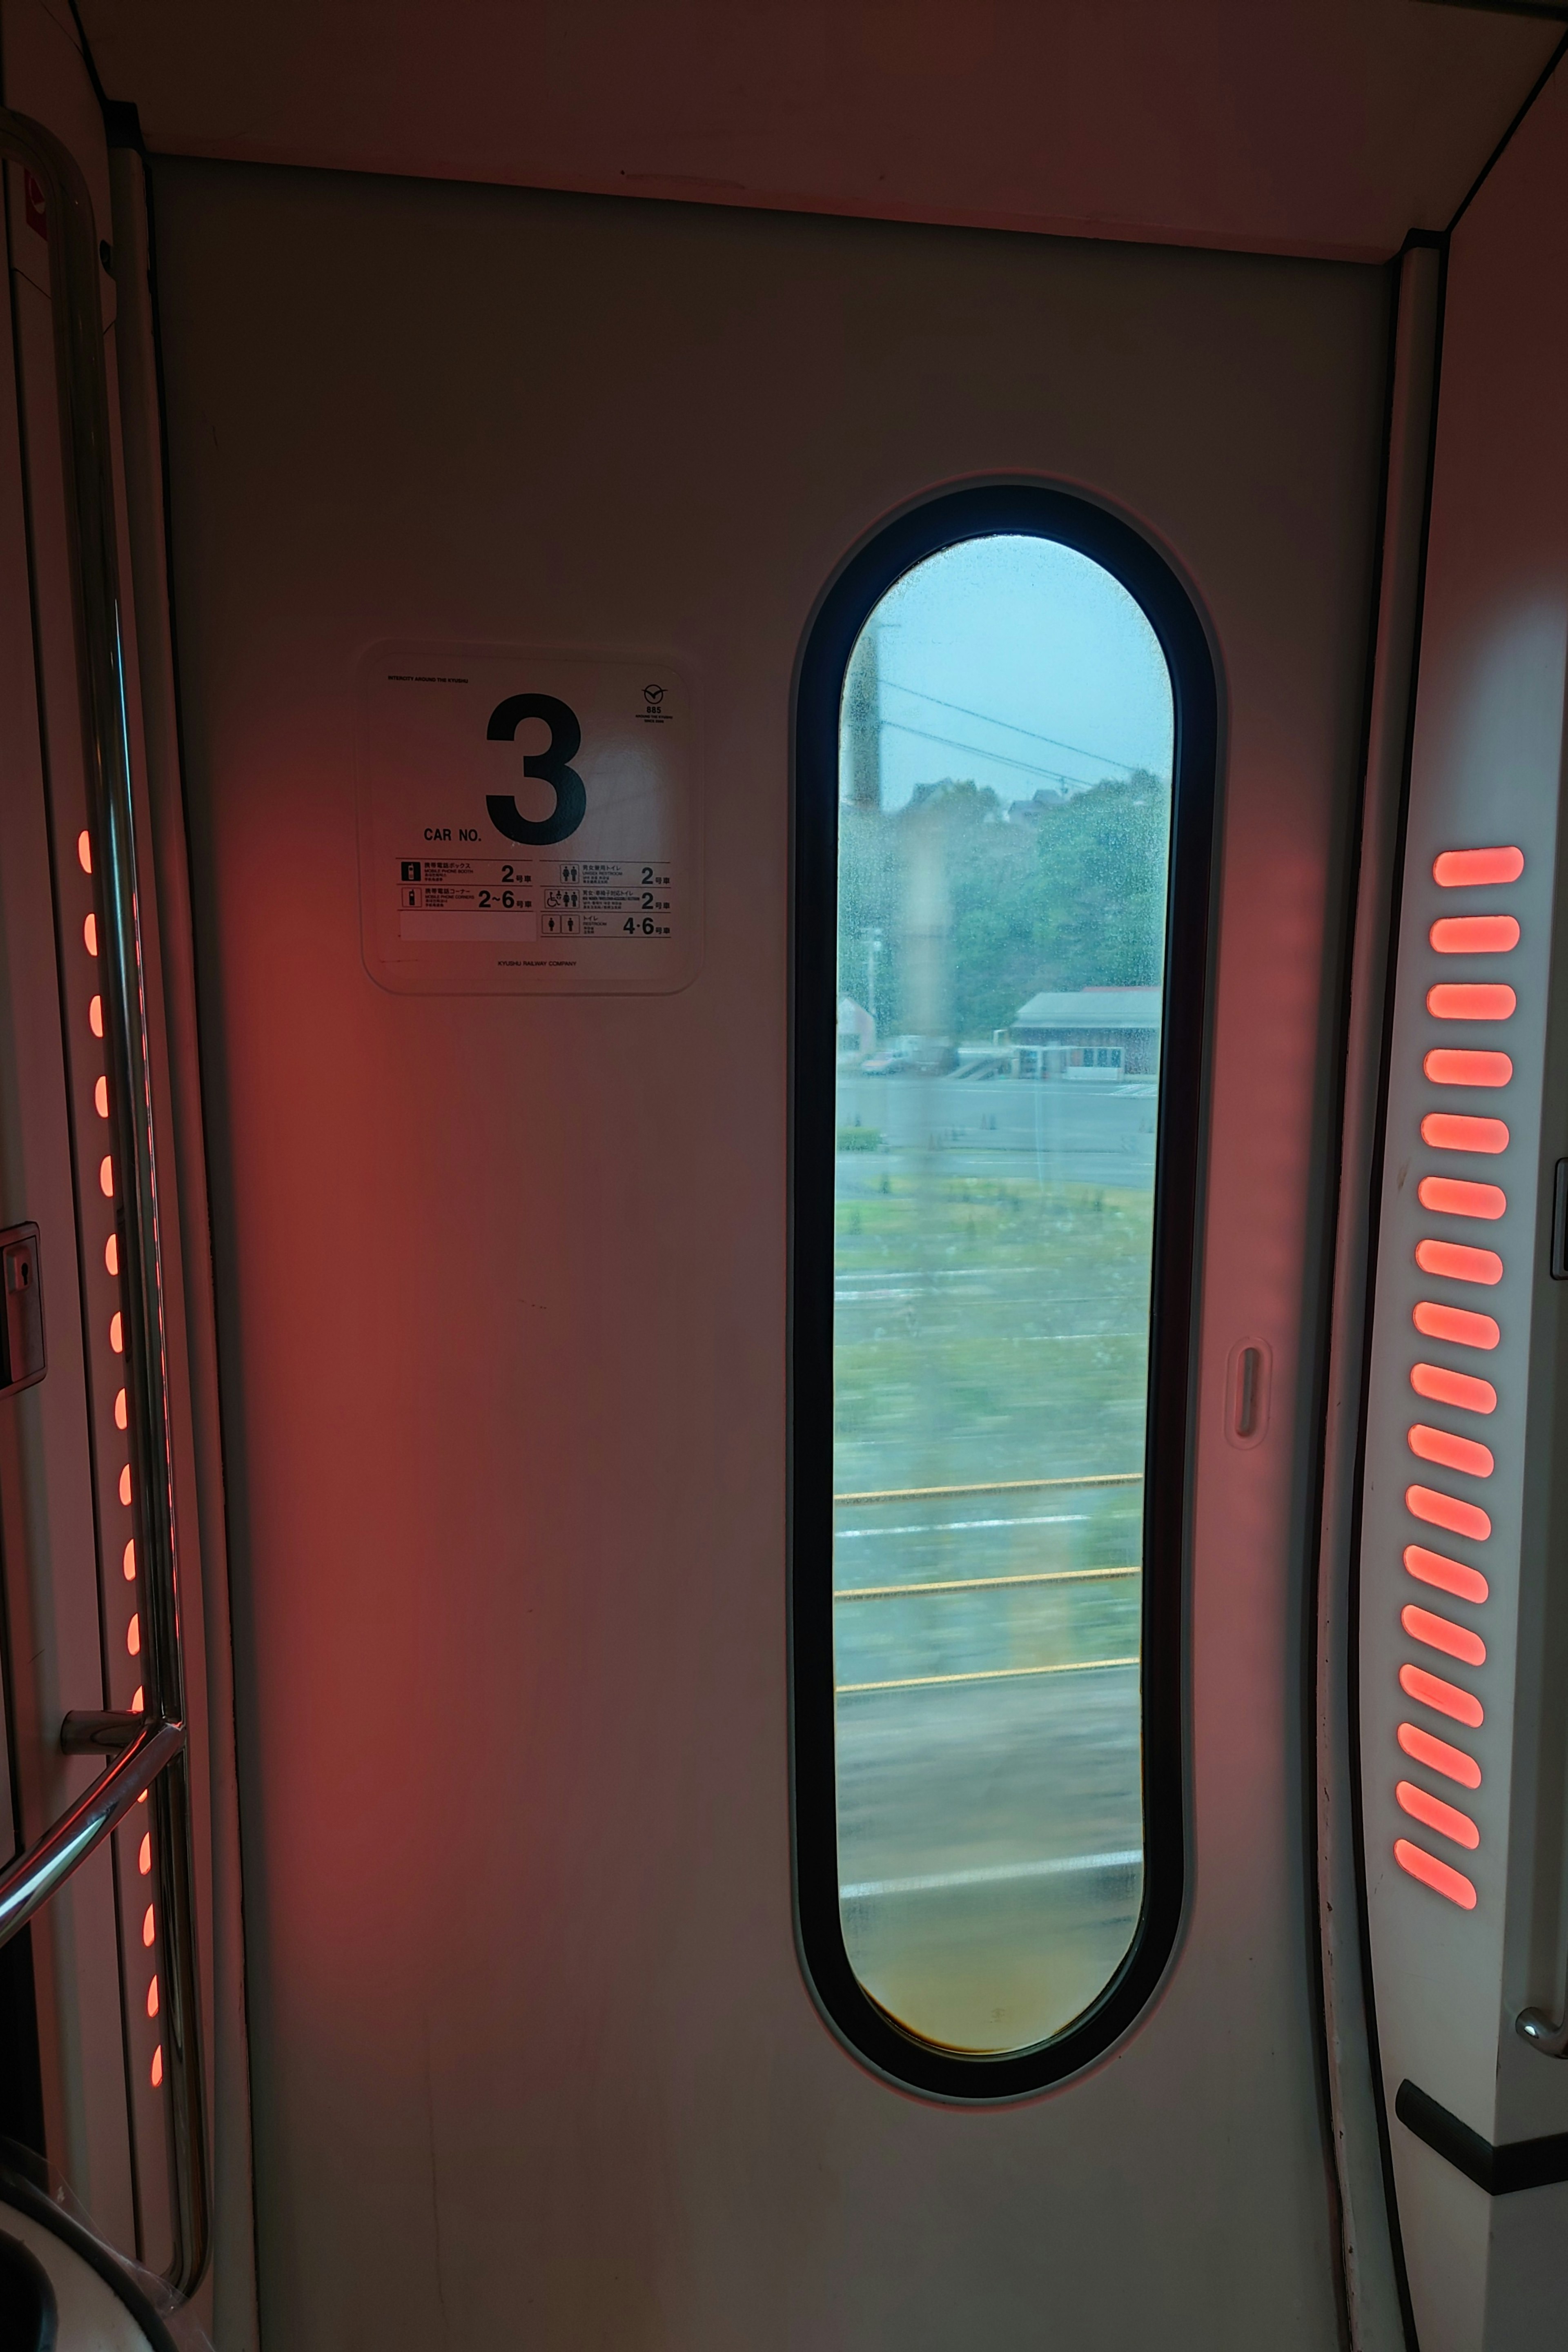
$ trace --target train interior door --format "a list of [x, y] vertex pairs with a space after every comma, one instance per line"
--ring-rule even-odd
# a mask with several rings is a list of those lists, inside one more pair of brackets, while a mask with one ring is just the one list
[[211, 24], [172, 0], [0, 0], [11, 365], [0, 373], [0, 1528], [10, 1861], [0, 1873], [0, 2336], [19, 2346], [723, 2347], [1177, 2345], [1535, 2352], [1560, 2341], [1568, 2167], [1568, 1755], [1557, 1429], [1568, 1219], [1557, 875], [1568, 583], [1559, 457], [1568, 107], [1551, 23], [1446, 5], [1170, 12], [871, 10], [759, 28], [648, 5], [617, 21], [397, 11], [370, 47], [341, 6]]

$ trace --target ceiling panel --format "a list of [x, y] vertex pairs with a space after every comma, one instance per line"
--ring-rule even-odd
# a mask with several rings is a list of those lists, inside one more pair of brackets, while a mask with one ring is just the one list
[[137, 102], [149, 144], [162, 151], [605, 192], [1361, 257], [1386, 256], [1413, 226], [1443, 226], [1556, 45], [1559, 26], [1418, 0], [79, 0], [108, 93]]

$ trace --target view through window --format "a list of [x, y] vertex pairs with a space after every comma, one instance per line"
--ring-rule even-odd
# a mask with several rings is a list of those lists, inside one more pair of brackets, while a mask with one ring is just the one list
[[1104, 1989], [1132, 1943], [1143, 1885], [1140, 1646], [1142, 1496], [1173, 721], [1171, 675], [1142, 607], [1101, 564], [1047, 537], [1007, 534], [966, 541], [921, 561], [881, 598], [857, 640], [841, 702], [834, 1357], [834, 1662], [840, 1915], [850, 1964], [868, 1994], [910, 2032], [952, 2050], [993, 2053], [1025, 2049], [1063, 2031]]

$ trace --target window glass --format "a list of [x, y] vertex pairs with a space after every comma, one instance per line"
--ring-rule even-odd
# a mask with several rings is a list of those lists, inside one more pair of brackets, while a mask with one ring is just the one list
[[1015, 2053], [1059, 2034], [1100, 1996], [1130, 1949], [1141, 1911], [1144, 1850], [1140, 1646], [1143, 1496], [1173, 730], [1172, 676], [1143, 607], [1102, 564], [1048, 537], [997, 532], [928, 554], [880, 597], [855, 640], [840, 701], [833, 1347], [833, 1663], [839, 1917], [849, 1963], [865, 1993], [908, 2032], [956, 2053]]

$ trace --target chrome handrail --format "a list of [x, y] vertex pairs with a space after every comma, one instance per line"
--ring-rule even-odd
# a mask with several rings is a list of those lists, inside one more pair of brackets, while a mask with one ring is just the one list
[[51, 132], [28, 117], [0, 108], [0, 153], [33, 173], [45, 191], [55, 362], [84, 759], [96, 840], [104, 1024], [122, 1256], [122, 1318], [134, 1534], [142, 1577], [144, 1727], [90, 1791], [0, 1877], [0, 1942], [22, 1925], [147, 1788], [153, 1820], [164, 1959], [163, 2004], [172, 2150], [174, 2254], [167, 2283], [188, 2295], [205, 2271], [210, 2246], [205, 2116], [201, 2060], [189, 1787], [150, 1065], [135, 858], [133, 795], [124, 698], [118, 556], [98, 238], [87, 182], [73, 156]]

